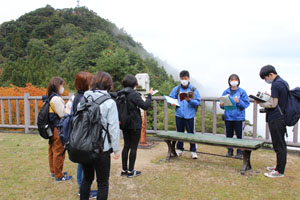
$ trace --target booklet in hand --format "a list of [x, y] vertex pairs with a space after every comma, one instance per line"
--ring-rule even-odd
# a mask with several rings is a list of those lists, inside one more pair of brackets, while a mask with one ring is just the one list
[[188, 97], [194, 99], [194, 93], [192, 92], [182, 92], [179, 94], [180, 100], [181, 101], [182, 101], [186, 98]]

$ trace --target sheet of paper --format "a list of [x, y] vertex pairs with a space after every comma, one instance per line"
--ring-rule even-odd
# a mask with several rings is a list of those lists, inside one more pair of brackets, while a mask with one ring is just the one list
[[233, 103], [232, 103], [229, 95], [224, 95], [226, 96], [221, 96], [219, 99], [222, 104], [223, 101], [224, 105], [225, 106], [233, 106]]
[[175, 104], [176, 106], [180, 106], [180, 104], [179, 104], [177, 99], [174, 99], [168, 96], [164, 95], [165, 100], [166, 98], [167, 103], [171, 104]]
[[156, 95], [154, 94], [158, 93], [158, 90], [154, 90], [152, 95]]

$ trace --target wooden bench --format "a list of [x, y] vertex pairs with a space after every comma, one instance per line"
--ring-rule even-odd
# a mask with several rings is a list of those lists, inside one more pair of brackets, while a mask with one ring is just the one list
[[251, 151], [259, 149], [264, 143], [263, 141], [259, 141], [255, 140], [245, 139], [227, 138], [222, 136], [218, 136], [207, 134], [191, 134], [173, 131], [163, 131], [156, 134], [158, 138], [163, 138], [166, 143], [167, 143], [168, 147], [168, 153], [166, 157], [166, 161], [169, 161], [173, 157], [177, 157], [176, 153], [175, 148], [176, 141], [179, 141], [193, 143], [200, 143], [210, 145], [228, 147], [241, 149], [243, 153], [243, 166], [241, 172], [242, 175], [244, 175], [246, 171], [251, 169], [250, 156], [251, 158]]

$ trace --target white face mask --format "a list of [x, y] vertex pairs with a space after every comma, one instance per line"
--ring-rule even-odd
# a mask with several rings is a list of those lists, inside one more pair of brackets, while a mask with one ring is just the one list
[[273, 80], [265, 80], [266, 83], [271, 84], [272, 84]]
[[238, 81], [231, 81], [230, 84], [232, 87], [236, 87], [238, 85]]
[[189, 81], [187, 80], [181, 80], [181, 84], [184, 86], [187, 86], [189, 83]]
[[64, 87], [61, 87], [59, 90], [59, 94], [63, 94], [64, 90]]

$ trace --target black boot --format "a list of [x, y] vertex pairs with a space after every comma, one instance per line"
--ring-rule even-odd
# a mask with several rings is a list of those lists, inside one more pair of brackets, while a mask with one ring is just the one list
[[241, 150], [238, 150], [236, 155], [235, 158], [238, 159], [242, 159], [242, 154]]
[[233, 155], [233, 149], [228, 149], [228, 151], [226, 155], [226, 157], [232, 157]]

